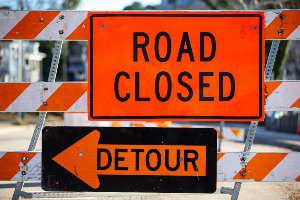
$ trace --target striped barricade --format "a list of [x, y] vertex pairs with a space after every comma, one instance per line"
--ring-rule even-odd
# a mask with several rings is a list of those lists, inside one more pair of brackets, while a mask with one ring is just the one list
[[64, 126], [90, 126], [113, 127], [130, 127], [131, 125], [131, 123], [126, 121], [90, 121], [89, 122], [87, 113], [64, 113]]
[[[245, 171], [240, 162], [241, 153], [218, 153], [217, 172], [217, 182], [232, 182], [236, 181], [247, 182], [251, 181], [264, 182], [300, 182], [300, 152], [293, 152], [291, 153], [250, 153], [247, 161], [248, 163]], [[20, 181], [22, 180], [26, 181], [41, 180], [41, 152], [0, 152], [0, 180], [13, 181]]]
[[[218, 132], [219, 135], [220, 128], [218, 127], [211, 126], [187, 125], [174, 124], [170, 121], [156, 122], [143, 122], [137, 121], [139, 122], [121, 121], [89, 121], [88, 118], [87, 113], [64, 113], [64, 125], [67, 126], [93, 126], [114, 127], [131, 127], [129, 126], [136, 127], [180, 127], [185, 128], [183, 127], [190, 128], [215, 128]], [[244, 141], [245, 133], [245, 129], [241, 128], [236, 128], [224, 127], [223, 130], [222, 138], [231, 141]]]
[[[87, 40], [87, 19], [88, 11], [18, 11], [0, 10], [0, 39], [5, 40], [17, 39], [38, 40]], [[265, 25], [266, 39], [272, 40], [277, 39], [282, 39], [295, 40], [300, 39], [300, 10], [270, 10], [265, 12]]]
[[[40, 112], [44, 111], [51, 112], [87, 112], [87, 82], [56, 82], [52, 83], [42, 82], [35, 82], [33, 83], [0, 83], [0, 112]], [[265, 89], [266, 97], [265, 104], [265, 111], [300, 111], [300, 81], [273, 81], [271, 82], [265, 82]]]
[[[187, 124], [188, 123], [182, 124], [167, 122], [133, 122], [130, 124], [134, 127], [169, 127], [188, 128], [213, 128], [217, 130], [218, 134], [217, 138], [221, 137], [219, 136], [220, 132], [220, 128], [216, 126], [203, 125]], [[237, 128], [225, 127], [223, 129], [222, 138], [227, 140], [230, 141], [244, 141], [245, 133], [245, 129], [241, 128]]]
[[[245, 129], [243, 128], [237, 128], [227, 127], [223, 127], [222, 138], [223, 139], [230, 141], [236, 141], [243, 142], [245, 137]], [[217, 130], [218, 134], [218, 139], [220, 136], [220, 127], [216, 126], [204, 125], [188, 125], [186, 124], [182, 125], [178, 124], [174, 124], [174, 127], [187, 128], [213, 128]]]

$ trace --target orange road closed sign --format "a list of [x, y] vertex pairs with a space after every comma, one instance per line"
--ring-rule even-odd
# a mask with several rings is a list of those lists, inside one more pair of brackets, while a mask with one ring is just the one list
[[89, 14], [89, 87], [88, 94], [89, 120], [118, 120], [123, 119], [146, 120], [212, 120], [245, 120], [263, 120], [264, 112], [263, 77], [264, 53], [263, 12], [188, 12], [184, 11], [172, 12], [163, 12], [93, 12]]

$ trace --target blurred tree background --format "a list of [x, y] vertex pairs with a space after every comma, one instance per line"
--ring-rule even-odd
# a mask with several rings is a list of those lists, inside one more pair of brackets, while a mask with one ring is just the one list
[[124, 10], [156, 10], [157, 8], [157, 6], [149, 5], [144, 6], [139, 2], [134, 2], [134, 3], [125, 7]]

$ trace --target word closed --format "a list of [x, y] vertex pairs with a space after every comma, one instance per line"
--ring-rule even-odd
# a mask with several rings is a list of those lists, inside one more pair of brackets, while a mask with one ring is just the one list
[[161, 128], [121, 128], [77, 127], [46, 127], [43, 129], [42, 176], [42, 189], [49, 191], [91, 191], [116, 192], [214, 192], [216, 185], [216, 131], [212, 129]]
[[89, 40], [89, 114], [90, 120], [105, 119], [130, 119], [143, 120], [147, 119], [198, 120], [263, 120], [263, 110], [262, 71], [264, 46], [263, 41], [263, 14], [259, 12], [177, 12], [113, 13], [90, 13], [89, 18], [90, 31]]

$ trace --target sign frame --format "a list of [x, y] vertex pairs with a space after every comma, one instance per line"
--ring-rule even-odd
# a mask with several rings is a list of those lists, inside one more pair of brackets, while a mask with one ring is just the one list
[[[263, 81], [264, 73], [263, 69], [264, 61], [264, 56], [263, 52], [264, 48], [264, 31], [263, 12], [247, 12], [247, 14], [239, 11], [217, 12], [210, 12], [212, 11], [198, 13], [196, 12], [170, 12], [128, 12], [124, 13], [120, 12], [108, 12], [96, 13], [92, 12], [88, 14], [89, 24], [89, 34], [90, 40], [88, 41], [89, 47], [89, 57], [88, 61], [89, 65], [88, 76], [88, 108], [89, 120], [151, 120], [149, 121], [158, 120], [188, 121], [214, 121], [218, 120], [227, 121], [244, 121], [255, 120], [262, 121], [264, 118], [264, 100], [263, 89], [264, 79]], [[258, 95], [258, 104], [259, 109], [257, 115], [249, 116], [226, 116], [220, 115], [212, 116], [198, 115], [194, 116], [176, 115], [132, 115], [128, 116], [120, 115], [110, 115], [112, 116], [96, 115], [94, 113], [94, 108], [93, 103], [94, 99], [93, 80], [93, 67], [94, 69], [93, 60], [93, 38], [93, 21], [95, 18], [114, 17], [129, 17], [127, 16], [134, 17], [198, 17], [202, 18], [209, 17], [253, 17], [259, 19], [259, 64], [258, 68], [259, 72]]]

